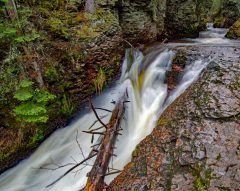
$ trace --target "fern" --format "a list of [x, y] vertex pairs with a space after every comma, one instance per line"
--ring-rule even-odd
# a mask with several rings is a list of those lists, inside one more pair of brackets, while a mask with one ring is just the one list
[[33, 82], [28, 80], [24, 80], [19, 83], [19, 88], [14, 95], [14, 98], [21, 102], [20, 103], [14, 110], [13, 110], [17, 118], [22, 121], [32, 123], [46, 123], [48, 120], [48, 114], [46, 104], [50, 101], [56, 98], [56, 96], [50, 93], [45, 90], [35, 89], [33, 89], [32, 84], [33, 86]]
[[37, 88], [35, 98], [37, 103], [43, 103], [43, 104], [47, 103], [47, 102], [52, 100], [56, 98], [56, 96], [52, 94], [49, 93], [49, 92], [42, 90], [38, 90]]
[[26, 101], [32, 98], [33, 96], [32, 92], [27, 90], [20, 90], [16, 92], [14, 96], [14, 98], [20, 101]]
[[36, 116], [42, 114], [46, 114], [47, 112], [46, 108], [44, 106], [33, 104], [35, 103], [24, 103], [20, 105], [15, 108], [14, 111], [17, 115], [22, 116]]
[[19, 85], [21, 88], [25, 88], [30, 87], [33, 85], [33, 82], [29, 80], [22, 80]]

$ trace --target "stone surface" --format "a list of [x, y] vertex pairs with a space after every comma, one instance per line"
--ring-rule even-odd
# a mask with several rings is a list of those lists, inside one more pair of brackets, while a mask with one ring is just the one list
[[230, 27], [229, 31], [226, 36], [227, 38], [236, 39], [240, 39], [240, 19], [239, 19]]
[[121, 174], [113, 181], [108, 189], [113, 191], [124, 190], [148, 190], [155, 191], [166, 190], [183, 191], [202, 190], [217, 191], [230, 190], [237, 191], [240, 187], [240, 91], [240, 83], [239, 79], [240, 73], [240, 48], [228, 47], [190, 47], [186, 48], [177, 47], [176, 51], [185, 51], [188, 59], [185, 64], [190, 64], [192, 60], [200, 59], [207, 59], [214, 56], [215, 58], [208, 66], [197, 82], [193, 85], [180, 97], [162, 114], [154, 131], [141, 142], [133, 153], [131, 162], [126, 166]]
[[169, 38], [173, 38], [190, 37], [194, 37], [198, 36], [198, 32], [204, 28], [205, 28], [207, 19], [206, 18], [208, 10], [210, 10], [211, 5], [211, 1], [207, 0], [202, 1], [186, 0], [168, 0], [167, 2], [167, 6], [165, 22], [165, 29], [166, 33]]
[[123, 37], [133, 43], [141, 43], [152, 42], [157, 39], [169, 38], [174, 39], [181, 37], [192, 37], [197, 36], [199, 31], [205, 28], [207, 20], [207, 16], [211, 7], [212, 0], [168, 0], [126, 0], [120, 1], [112, 0], [108, 1], [102, 0], [98, 0], [98, 3], [100, 6], [109, 8], [114, 14], [119, 21], [119, 23], [123, 32]]
[[222, 14], [224, 18], [224, 27], [230, 27], [240, 16], [240, 1], [238, 0], [223, 0], [222, 9]]
[[234, 23], [240, 16], [240, 1], [238, 0], [221, 0], [223, 1], [219, 1], [220, 5], [219, 10], [218, 9], [214, 16], [213, 17], [214, 26], [217, 27], [222, 27], [227, 28], [231, 27]]

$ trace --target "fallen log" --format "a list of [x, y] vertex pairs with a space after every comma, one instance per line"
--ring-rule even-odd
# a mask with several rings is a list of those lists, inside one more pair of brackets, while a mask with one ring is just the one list
[[[90, 166], [86, 162], [92, 158], [96, 157], [95, 161], [90, 172], [87, 174], [88, 178], [87, 183], [83, 191], [100, 191], [104, 189], [105, 185], [104, 181], [104, 177], [110, 175], [115, 174], [120, 172], [118, 169], [109, 168], [109, 164], [112, 157], [117, 156], [113, 153], [115, 148], [115, 144], [117, 137], [120, 133], [119, 132], [123, 129], [119, 126], [123, 117], [124, 111], [124, 104], [128, 102], [123, 99], [120, 101], [116, 104], [115, 108], [112, 112], [112, 114], [109, 122], [106, 126], [101, 119], [106, 116], [99, 117], [94, 107], [90, 101], [91, 107], [98, 121], [102, 126], [88, 131], [82, 131], [85, 133], [92, 134], [92, 143], [95, 135], [100, 135], [97, 140], [95, 144], [91, 146], [92, 149], [87, 158], [84, 155], [82, 149], [77, 139], [78, 133], [77, 131], [76, 141], [82, 155], [84, 159], [80, 163], [76, 162], [75, 164], [69, 163], [62, 165], [57, 165], [57, 167], [53, 169], [46, 167], [41, 167], [38, 169], [55, 170], [65, 167], [72, 164], [72, 167], [50, 184], [45, 187], [51, 187], [63, 178], [68, 174], [77, 168], [81, 165]], [[105, 131], [97, 132], [97, 130], [103, 129], [101, 128], [105, 128]], [[95, 121], [89, 129], [90, 129], [97, 123]], [[107, 172], [110, 169], [115, 171]], [[78, 172], [79, 170], [75, 171]]]
[[[122, 130], [120, 126], [120, 123], [124, 113], [124, 101], [119, 101], [116, 105], [115, 109], [113, 110], [112, 115], [110, 121], [107, 126], [103, 126], [106, 128], [100, 148], [99, 148], [97, 156], [93, 166], [91, 170], [88, 174], [88, 178], [87, 183], [84, 189], [84, 191], [102, 191], [105, 187], [104, 177], [108, 175], [120, 172], [120, 171], [115, 172], [107, 173], [108, 167], [111, 159], [114, 155], [114, 147], [118, 134], [119, 136], [119, 131]], [[94, 110], [93, 106], [91, 105], [93, 110]]]

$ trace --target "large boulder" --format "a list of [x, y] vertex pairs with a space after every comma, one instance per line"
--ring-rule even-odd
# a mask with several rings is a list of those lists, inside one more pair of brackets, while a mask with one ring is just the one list
[[226, 36], [227, 38], [236, 39], [240, 39], [240, 19], [238, 19], [231, 27], [229, 30], [229, 31]]

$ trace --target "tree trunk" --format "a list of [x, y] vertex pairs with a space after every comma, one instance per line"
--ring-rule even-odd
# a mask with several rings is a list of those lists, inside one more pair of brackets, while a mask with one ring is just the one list
[[95, 4], [94, 0], [86, 0], [85, 7], [85, 11], [92, 14], [95, 14], [96, 10]]
[[6, 4], [6, 10], [7, 14], [12, 21], [17, 20], [18, 18], [18, 14], [16, 5], [15, 0], [8, 0], [8, 2]]

